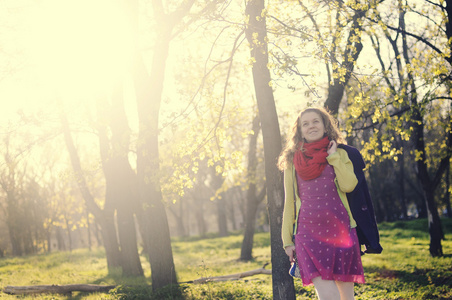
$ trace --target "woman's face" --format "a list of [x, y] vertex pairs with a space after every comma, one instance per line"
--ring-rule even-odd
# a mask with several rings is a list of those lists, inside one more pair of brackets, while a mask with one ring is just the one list
[[323, 138], [326, 131], [321, 115], [315, 112], [306, 112], [301, 116], [300, 123], [301, 130], [302, 136], [308, 143], [319, 141]]

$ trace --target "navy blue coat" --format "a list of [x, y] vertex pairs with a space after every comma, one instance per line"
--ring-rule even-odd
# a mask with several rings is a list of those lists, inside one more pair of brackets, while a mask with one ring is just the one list
[[375, 217], [374, 210], [369, 191], [364, 172], [365, 163], [358, 149], [351, 146], [341, 144], [337, 146], [346, 151], [354, 167], [354, 173], [358, 180], [358, 184], [351, 193], [347, 193], [347, 197], [352, 215], [357, 224], [356, 229], [360, 245], [365, 245], [366, 249], [363, 253], [381, 253], [383, 249], [380, 243], [380, 239], [377, 225]]

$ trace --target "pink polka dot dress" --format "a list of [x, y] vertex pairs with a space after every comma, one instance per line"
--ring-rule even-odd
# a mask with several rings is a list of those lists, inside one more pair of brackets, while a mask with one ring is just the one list
[[330, 280], [361, 283], [365, 283], [358, 239], [355, 228], [351, 228], [349, 216], [339, 196], [334, 182], [335, 174], [332, 166], [327, 165], [320, 176], [312, 180], [304, 181], [297, 175], [298, 190], [302, 204], [300, 208], [297, 231], [295, 238], [296, 255], [301, 271], [301, 278], [304, 286], [311, 285], [313, 278], [320, 276], [325, 280]]

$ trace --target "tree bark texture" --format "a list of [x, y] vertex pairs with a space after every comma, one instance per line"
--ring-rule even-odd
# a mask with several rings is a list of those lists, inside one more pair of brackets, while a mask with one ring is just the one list
[[251, 0], [247, 2], [246, 10], [246, 14], [249, 18], [249, 23], [246, 29], [246, 36], [249, 42], [251, 49], [251, 56], [254, 60], [252, 71], [257, 102], [258, 106], [262, 129], [264, 148], [265, 169], [268, 207], [270, 223], [271, 243], [272, 280], [273, 290], [273, 299], [295, 299], [295, 292], [293, 283], [293, 279], [288, 273], [290, 265], [287, 257], [283, 249], [281, 237], [282, 214], [284, 202], [283, 178], [281, 173], [277, 168], [276, 163], [281, 150], [281, 137], [275, 103], [272, 89], [270, 85], [271, 78], [269, 70], [267, 66], [268, 62], [267, 33], [265, 11], [264, 13], [265, 5], [263, 0]]

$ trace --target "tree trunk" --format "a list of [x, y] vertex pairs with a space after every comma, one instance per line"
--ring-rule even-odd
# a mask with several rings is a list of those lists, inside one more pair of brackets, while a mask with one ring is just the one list
[[430, 178], [428, 171], [425, 150], [424, 133], [423, 135], [424, 126], [423, 119], [416, 105], [413, 109], [413, 115], [412, 119], [420, 122], [413, 122], [414, 130], [412, 136], [414, 140], [416, 150], [421, 153], [421, 157], [417, 162], [417, 177], [423, 190], [424, 195], [424, 199], [426, 202], [429, 225], [430, 241], [430, 253], [432, 257], [443, 256], [441, 241], [444, 237], [440, 218], [434, 197], [434, 192], [437, 185]]
[[[225, 198], [225, 193], [220, 193], [215, 199], [217, 210], [217, 219], [219, 236], [224, 237], [229, 235], [227, 224], [226, 209], [226, 201], [229, 200]], [[217, 167], [213, 166], [208, 168], [212, 179], [210, 183], [210, 188], [214, 195], [216, 195], [216, 193], [222, 186], [224, 181], [224, 177], [220, 174], [216, 174], [216, 168]]]
[[251, 47], [251, 56], [254, 60], [252, 71], [257, 102], [258, 106], [262, 129], [264, 148], [265, 170], [267, 189], [267, 196], [270, 225], [273, 299], [295, 299], [295, 291], [293, 283], [293, 279], [288, 273], [290, 265], [289, 261], [283, 249], [281, 237], [282, 215], [284, 201], [283, 178], [281, 173], [277, 168], [276, 163], [281, 150], [281, 137], [275, 103], [272, 89], [270, 85], [271, 79], [268, 67], [268, 56], [266, 22], [264, 0], [251, 0], [247, 3], [246, 14], [249, 18], [249, 23], [246, 29], [246, 35]]
[[[403, 219], [408, 219], [408, 213], [406, 201], [405, 190], [405, 167], [404, 163], [405, 159], [404, 158], [404, 154], [403, 151], [400, 157], [400, 163], [399, 161], [400, 167], [400, 177], [399, 175], [400, 194], [399, 198], [401, 203], [402, 211], [402, 215]], [[402, 142], [402, 149], [403, 147], [403, 139]]]
[[[169, 284], [177, 284], [177, 279], [173, 259], [168, 221], [165, 208], [163, 202], [160, 183], [158, 132], [160, 104], [162, 99], [163, 84], [170, 41], [175, 27], [189, 11], [195, 0], [184, 1], [172, 14], [165, 14], [162, 1], [152, 1], [153, 11], [156, 23], [157, 34], [153, 50], [152, 65], [149, 76], [136, 40], [136, 49], [133, 74], [137, 104], [139, 123], [139, 137], [137, 143], [137, 169], [139, 197], [141, 206], [137, 215], [140, 225], [145, 248], [148, 252], [151, 268], [152, 287], [155, 290]], [[138, 8], [140, 3], [136, 0], [127, 2], [130, 15], [130, 20], [134, 25], [135, 33], [139, 35], [139, 27], [137, 21], [139, 17]]]
[[[141, 224], [144, 230], [143, 239], [146, 245], [151, 266], [151, 271], [152, 285], [154, 290], [169, 284], [176, 284], [177, 282], [173, 259], [168, 223], [165, 209], [163, 203], [159, 178], [158, 126], [158, 117], [162, 86], [160, 86], [160, 93], [154, 90], [146, 91], [148, 86], [152, 86], [153, 80], [147, 77], [141, 77], [146, 73], [143, 62], [141, 64], [143, 68], [139, 78], [135, 77], [138, 94], [137, 97], [140, 125], [137, 149], [137, 171], [142, 212], [141, 217]], [[153, 68], [156, 69], [153, 73], [158, 79], [157, 81], [163, 80], [165, 66], [160, 64], [158, 60], [165, 61], [168, 53], [168, 44], [164, 44], [156, 48], [156, 50]]]
[[248, 155], [248, 188], [246, 200], [245, 216], [244, 221], [245, 222], [244, 235], [241, 250], [240, 260], [248, 261], [252, 259], [252, 254], [257, 208], [258, 210], [259, 202], [256, 193], [256, 180], [257, 158], [257, 141], [260, 129], [260, 121], [258, 116], [256, 116], [253, 121], [252, 129], [253, 133], [250, 137]]
[[86, 209], [85, 211], [86, 213], [87, 227], [87, 231], [88, 243], [89, 251], [93, 250], [92, 249], [92, 243], [91, 230], [91, 226], [90, 222], [89, 213]]
[[247, 206], [246, 211], [245, 224], [244, 235], [242, 243], [240, 260], [247, 261], [252, 260], [252, 253], [254, 237], [255, 230], [256, 214], [259, 203], [255, 195], [251, 198], [247, 198]]
[[446, 172], [446, 186], [445, 201], [447, 208], [447, 214], [448, 218], [452, 218], [451, 199], [449, 190], [450, 188], [450, 163], [449, 165]]
[[429, 232], [430, 236], [430, 243], [429, 250], [432, 257], [439, 257], [443, 256], [443, 251], [442, 247], [441, 240], [444, 239], [444, 234], [442, 228], [441, 222], [436, 205], [434, 198], [434, 192], [430, 187], [425, 190], [426, 195], [425, 195], [428, 211]]
[[119, 246], [117, 241], [114, 217], [114, 211], [109, 202], [106, 202], [103, 211], [98, 207], [93, 197], [88, 188], [81, 166], [80, 160], [71, 136], [68, 122], [64, 114], [61, 114], [61, 118], [65, 142], [68, 150], [72, 165], [80, 191], [85, 201], [87, 208], [95, 217], [101, 227], [101, 232], [106, 253], [108, 270], [110, 272], [120, 266], [120, 257]]
[[[144, 276], [138, 251], [134, 213], [138, 206], [138, 200], [136, 188], [136, 176], [129, 163], [128, 158], [130, 143], [130, 130], [128, 127], [127, 118], [124, 109], [122, 84], [119, 81], [118, 88], [113, 95], [111, 106], [106, 103], [98, 103], [98, 110], [100, 123], [99, 128], [99, 138], [101, 158], [106, 181], [106, 200], [113, 206], [116, 211], [117, 217], [117, 226], [121, 257], [120, 262], [124, 276]], [[107, 127], [103, 125], [106, 117], [111, 130], [111, 141], [107, 136]]]
[[[417, 162], [417, 177], [423, 189], [424, 197], [426, 203], [429, 222], [430, 244], [430, 254], [434, 257], [443, 255], [441, 240], [445, 238], [434, 197], [434, 192], [438, 185], [448, 163], [450, 158], [450, 152], [452, 144], [452, 135], [450, 131], [446, 134], [447, 144], [449, 151], [446, 157], [442, 159], [433, 179], [431, 179], [428, 172], [424, 133], [424, 119], [421, 110], [422, 110], [421, 103], [418, 103], [418, 99], [414, 76], [411, 70], [408, 70], [407, 77], [412, 95], [410, 101], [411, 106], [413, 131], [412, 137], [416, 151], [421, 154]], [[400, 13], [399, 26], [403, 30], [402, 35], [403, 56], [406, 64], [410, 63], [409, 54], [409, 48], [405, 28], [405, 21], [404, 17], [405, 11], [399, 9], [404, 13]]]
[[196, 197], [194, 198], [195, 202], [199, 203], [199, 205], [196, 205], [195, 210], [196, 221], [198, 230], [198, 233], [200, 237], [206, 237], [207, 231], [206, 223], [204, 217], [204, 210], [203, 199], [197, 198]]
[[57, 250], [58, 249], [60, 251], [66, 251], [66, 243], [65, 243], [61, 227], [57, 227], [56, 230]]
[[111, 273], [121, 266], [121, 260], [119, 246], [117, 238], [117, 233], [115, 227], [115, 223], [113, 211], [109, 209], [105, 211], [104, 216], [99, 218], [98, 222], [101, 228], [100, 232], [102, 237], [103, 243], [106, 253], [107, 261], [107, 265], [109, 273]]
[[183, 237], [187, 236], [187, 231], [186, 229], [184, 219], [185, 221], [185, 213], [186, 213], [184, 205], [184, 201], [178, 201], [176, 207], [170, 207], [168, 208], [169, 212], [173, 215], [177, 226], [177, 235]]
[[227, 226], [226, 205], [225, 201], [226, 201], [224, 193], [222, 193], [219, 198], [215, 200], [217, 208], [217, 212], [218, 220], [217, 218], [218, 223], [219, 235], [221, 237], [225, 237], [229, 235], [229, 234]]
[[67, 216], [65, 216], [66, 228], [67, 235], [68, 241], [68, 245], [70, 253], [73, 249], [72, 243], [71, 224], [70, 224]]
[[162, 23], [160, 28], [162, 32], [158, 36], [154, 50], [151, 76], [149, 76], [140, 53], [136, 54], [134, 78], [139, 119], [139, 136], [137, 144], [137, 164], [138, 186], [141, 205], [140, 210], [137, 215], [142, 229], [142, 236], [147, 250], [151, 267], [151, 275], [153, 291], [170, 284], [176, 284], [177, 280], [173, 258], [168, 222], [161, 192], [159, 172], [158, 119], [166, 64], [168, 54], [171, 30]]
[[228, 191], [224, 193], [226, 198], [229, 200], [226, 204], [227, 215], [229, 224], [232, 231], [237, 231], [238, 229], [235, 210], [236, 209], [236, 205], [234, 195], [231, 190], [230, 188]]
[[10, 186], [5, 190], [5, 186], [4, 188], [6, 193], [7, 205], [7, 223], [8, 231], [12, 248], [12, 256], [23, 256], [24, 252], [21, 242], [20, 234], [20, 219], [17, 206], [17, 201], [14, 190], [7, 190], [11, 188]]

